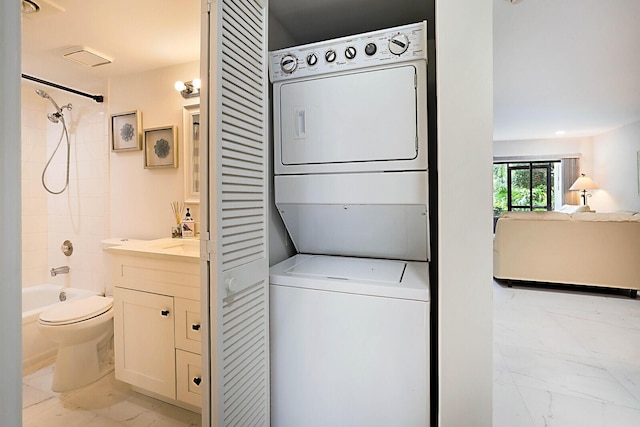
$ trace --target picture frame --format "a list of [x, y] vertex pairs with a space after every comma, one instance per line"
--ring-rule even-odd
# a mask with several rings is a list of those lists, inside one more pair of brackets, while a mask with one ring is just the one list
[[111, 115], [111, 151], [115, 152], [128, 151], [137, 151], [142, 149], [142, 136], [141, 132], [142, 126], [141, 112], [137, 110]]
[[163, 126], [144, 130], [144, 168], [178, 168], [178, 155], [177, 126]]

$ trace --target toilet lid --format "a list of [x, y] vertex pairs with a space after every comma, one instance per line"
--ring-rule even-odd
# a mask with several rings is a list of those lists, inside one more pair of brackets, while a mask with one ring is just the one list
[[64, 324], [75, 323], [95, 317], [108, 311], [113, 305], [113, 298], [101, 296], [91, 296], [87, 298], [65, 302], [51, 309], [44, 312], [40, 315], [40, 321], [49, 324]]

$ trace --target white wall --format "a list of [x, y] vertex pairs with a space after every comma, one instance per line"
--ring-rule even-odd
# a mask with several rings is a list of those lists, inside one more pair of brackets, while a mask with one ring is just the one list
[[601, 189], [590, 191], [592, 195], [588, 203], [597, 211], [607, 212], [621, 210], [640, 211], [640, 200], [638, 184], [638, 171], [637, 157], [640, 150], [640, 121], [639, 121], [594, 137], [593, 152], [594, 164], [592, 177]]
[[2, 277], [0, 284], [0, 341], [2, 345], [0, 352], [0, 376], [2, 383], [0, 390], [0, 412], [2, 419], [2, 425], [13, 426], [22, 425], [21, 328], [21, 255], [20, 180], [21, 176], [20, 157], [20, 70], [21, 22], [19, 2], [13, 1], [1, 1], [0, 6], [0, 82], [0, 222], [3, 226], [2, 236], [5, 243], [0, 248], [0, 270]]
[[544, 158], [555, 157], [559, 158], [567, 156], [579, 155], [581, 162], [581, 166], [582, 172], [591, 175], [593, 167], [593, 137], [583, 137], [581, 138], [561, 138], [529, 140], [501, 141], [493, 141], [493, 152], [494, 158], [507, 157], [514, 157], [523, 156]]
[[492, 425], [492, 180], [492, 1], [465, 0], [459, 1], [436, 0], [436, 53], [437, 57], [438, 139], [439, 243], [438, 247], [439, 289], [439, 384], [440, 392], [439, 425], [446, 427], [470, 426], [487, 427]]
[[[114, 114], [136, 110], [142, 112], [142, 125], [143, 129], [176, 125], [178, 129], [178, 168], [144, 169], [143, 151], [117, 152], [110, 153], [110, 206], [111, 216], [110, 229], [111, 237], [123, 237], [139, 239], [153, 239], [171, 236], [171, 228], [176, 223], [169, 203], [184, 200], [183, 143], [183, 106], [200, 103], [199, 98], [184, 99], [173, 87], [176, 80], [188, 81], [199, 76], [199, 61], [138, 74], [119, 77], [111, 79], [109, 99], [110, 114]], [[198, 206], [194, 205], [191, 210], [197, 221], [199, 217]]]

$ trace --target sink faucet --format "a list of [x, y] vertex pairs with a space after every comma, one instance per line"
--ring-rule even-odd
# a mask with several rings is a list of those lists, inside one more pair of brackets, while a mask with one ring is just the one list
[[52, 268], [50, 271], [52, 277], [54, 277], [59, 274], [65, 274], [69, 273], [70, 269], [70, 267], [68, 266], [60, 266], [62, 267]]

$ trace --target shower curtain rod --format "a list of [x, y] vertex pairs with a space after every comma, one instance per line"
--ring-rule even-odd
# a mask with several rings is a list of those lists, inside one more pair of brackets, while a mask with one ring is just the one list
[[101, 95], [93, 95], [54, 83], [47, 81], [25, 74], [21, 74], [22, 78], [53, 87], [79, 95], [87, 97], [92, 99], [98, 103], [102, 103], [104, 101], [104, 97]]

